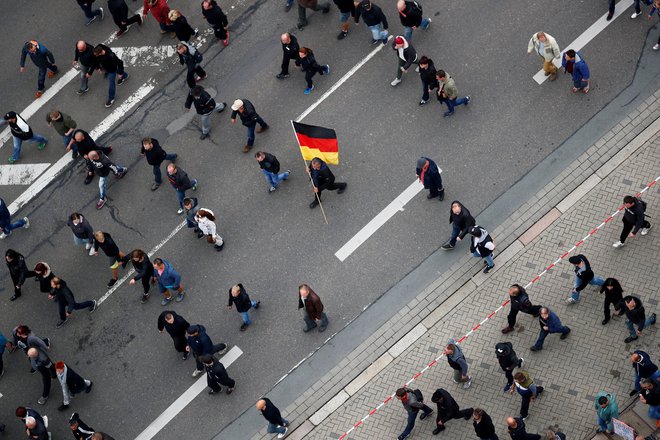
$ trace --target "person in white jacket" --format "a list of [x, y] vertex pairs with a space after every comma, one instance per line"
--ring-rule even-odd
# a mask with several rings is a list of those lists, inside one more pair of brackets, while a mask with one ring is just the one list
[[207, 242], [214, 245], [215, 250], [219, 252], [222, 250], [224, 243], [223, 238], [218, 235], [217, 233], [214, 214], [210, 209], [200, 208], [195, 215], [195, 220], [199, 229], [200, 229], [201, 233], [207, 237]]
[[529, 56], [534, 50], [541, 58], [543, 63], [543, 69], [545, 73], [545, 76], [550, 76], [549, 80], [553, 81], [556, 80], [557, 69], [552, 60], [561, 56], [561, 52], [555, 38], [544, 32], [537, 32], [529, 40], [527, 52]]

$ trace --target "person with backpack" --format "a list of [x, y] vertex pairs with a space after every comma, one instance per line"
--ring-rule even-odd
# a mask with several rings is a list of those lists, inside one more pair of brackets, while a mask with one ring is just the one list
[[489, 273], [494, 268], [493, 253], [495, 246], [492, 238], [488, 232], [482, 227], [477, 225], [471, 228], [470, 233], [472, 237], [470, 250], [473, 256], [479, 258], [483, 258], [486, 266], [482, 273]]
[[34, 142], [38, 144], [37, 149], [42, 152], [46, 147], [48, 143], [48, 139], [38, 134], [34, 133], [32, 129], [28, 124], [21, 116], [21, 115], [13, 111], [10, 111], [5, 114], [3, 119], [0, 122], [0, 128], [4, 125], [9, 125], [13, 141], [13, 153], [8, 159], [8, 163], [11, 164], [20, 161], [21, 148], [24, 141]]
[[38, 87], [34, 98], [40, 98], [45, 91], [45, 77], [52, 78], [58, 73], [58, 68], [55, 64], [55, 60], [52, 52], [36, 40], [30, 40], [24, 44], [21, 54], [20, 63], [20, 73], [25, 72], [25, 62], [28, 55], [38, 69]]
[[508, 392], [514, 383], [514, 379], [512, 371], [516, 368], [522, 368], [524, 364], [524, 359], [518, 357], [511, 342], [500, 342], [495, 345], [496, 356], [501, 368], [504, 371], [507, 381], [503, 391]]
[[437, 404], [436, 427], [432, 432], [433, 436], [446, 429], [445, 424], [448, 420], [463, 418], [468, 421], [473, 415], [473, 408], [469, 408], [461, 410], [458, 404], [448, 391], [447, 391], [439, 387], [432, 396], [431, 401]]
[[420, 409], [422, 412], [419, 420], [424, 420], [434, 411], [423, 402], [423, 396], [420, 390], [418, 389], [413, 390], [409, 388], [399, 388], [396, 392], [396, 397], [402, 404], [407, 413], [407, 424], [402, 433], [398, 436], [398, 440], [405, 440], [410, 434], [415, 425], [415, 422]]
[[147, 137], [142, 140], [142, 146], [140, 152], [141, 155], [145, 156], [148, 164], [152, 166], [154, 177], [154, 182], [151, 187], [152, 192], [153, 191], [157, 190], [162, 183], [161, 166], [162, 162], [168, 160], [174, 163], [179, 155], [173, 153], [169, 154], [161, 147], [157, 139], [148, 137]]
[[203, 59], [201, 52], [197, 50], [194, 46], [184, 41], [182, 41], [176, 45], [176, 51], [179, 57], [180, 64], [186, 66], [187, 70], [186, 83], [187, 81], [188, 88], [192, 89], [196, 84], [196, 82], [206, 79], [207, 75], [203, 68], [200, 65]]
[[409, 43], [412, 39], [413, 31], [419, 27], [420, 27], [426, 31], [432, 22], [431, 18], [423, 18], [423, 8], [417, 1], [399, 0], [397, 2], [397, 9], [401, 23], [404, 28], [404, 36]]
[[468, 366], [467, 361], [458, 343], [453, 339], [449, 339], [447, 344], [442, 354], [446, 356], [448, 364], [454, 371], [454, 382], [459, 383], [463, 383], [463, 388], [468, 389], [471, 385], [471, 378], [468, 374]]
[[613, 244], [613, 247], [618, 248], [623, 247], [627, 238], [634, 238], [638, 232], [643, 236], [647, 235], [652, 226], [645, 218], [645, 213], [647, 206], [646, 202], [631, 195], [626, 195], [623, 200], [623, 205], [624, 209], [622, 221], [623, 225], [619, 240]]
[[508, 290], [510, 305], [510, 310], [507, 316], [507, 325], [500, 331], [504, 334], [512, 332], [516, 323], [516, 319], [519, 312], [522, 312], [537, 317], [542, 306], [538, 305], [533, 305], [524, 287], [518, 284], [512, 284]]

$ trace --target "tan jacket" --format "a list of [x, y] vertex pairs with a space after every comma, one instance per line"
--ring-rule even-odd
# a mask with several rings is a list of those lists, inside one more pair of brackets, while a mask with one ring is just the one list
[[558, 45], [554, 37], [546, 33], [545, 33], [546, 40], [543, 53], [539, 53], [540, 44], [541, 44], [537, 36], [538, 33], [535, 33], [529, 41], [528, 46], [528, 53], [531, 53], [533, 49], [538, 54], [547, 61], [552, 61], [553, 59], [562, 56]]

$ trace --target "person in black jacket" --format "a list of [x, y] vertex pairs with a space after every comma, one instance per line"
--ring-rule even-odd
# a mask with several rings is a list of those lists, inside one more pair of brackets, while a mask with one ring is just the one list
[[[611, 314], [610, 313], [610, 305], [614, 305], [616, 307], [619, 302], [623, 299], [623, 290], [621, 285], [617, 279], [608, 277], [600, 288], [600, 294], [605, 293], [604, 302], [604, 318], [600, 324], [605, 325], [610, 321]], [[621, 316], [624, 311], [620, 311], [616, 316]]]
[[355, 17], [355, 4], [353, 0], [333, 0], [338, 8], [340, 13], [339, 17], [340, 25], [340, 32], [337, 36], [337, 39], [340, 40], [344, 39], [347, 35], [350, 27], [350, 23], [349, 19], [352, 17]]
[[256, 133], [261, 133], [265, 131], [269, 128], [268, 124], [264, 121], [256, 111], [254, 106], [248, 99], [243, 98], [241, 99], [236, 99], [232, 105], [231, 122], [233, 125], [236, 121], [236, 116], [239, 116], [243, 125], [247, 128], [247, 144], [243, 147], [243, 152], [246, 153], [252, 148], [255, 138], [255, 128], [258, 122], [260, 127], [256, 129]]
[[261, 151], [258, 151], [255, 155], [255, 157], [267, 182], [270, 186], [268, 192], [271, 193], [275, 191], [282, 180], [287, 180], [290, 174], [289, 170], [279, 174], [280, 168], [280, 164], [277, 158], [273, 155], [269, 153]]
[[49, 293], [51, 290], [51, 281], [55, 276], [51, 270], [50, 266], [44, 262], [38, 262], [35, 266], [32, 272], [30, 272], [26, 277], [35, 277], [35, 281], [39, 282], [39, 286], [40, 292], [45, 293]]
[[314, 88], [312, 79], [316, 73], [328, 75], [330, 71], [329, 65], [322, 66], [318, 64], [311, 49], [304, 47], [300, 47], [299, 53], [301, 65], [301, 69], [305, 72], [305, 79], [308, 87], [304, 90], [304, 94], [310, 94]]
[[[637, 340], [642, 333], [643, 329], [651, 325], [654, 325], [656, 321], [656, 314], [652, 313], [647, 319], [645, 313], [645, 309], [640, 299], [634, 296], [629, 295], [624, 297], [615, 307], [616, 312], [623, 310], [626, 315], [626, 326], [629, 332], [630, 336], [623, 341], [627, 343]], [[637, 325], [637, 329], [635, 329], [635, 325]]]
[[95, 432], [94, 428], [87, 425], [81, 420], [78, 413], [73, 413], [69, 420], [69, 425], [72, 432], [76, 440], [89, 440], [93, 439], [93, 435]]
[[190, 353], [186, 350], [187, 344], [187, 330], [190, 325], [184, 318], [173, 311], [164, 311], [159, 315], [158, 322], [158, 329], [161, 334], [165, 329], [172, 339], [174, 344], [175, 350], [180, 353], [182, 353], [182, 359], [186, 361]]
[[196, 191], [198, 183], [196, 179], [190, 179], [185, 171], [171, 162], [167, 167], [167, 176], [170, 183], [176, 192], [180, 207], [176, 213], [180, 215], [184, 212], [183, 201], [185, 198], [185, 192], [189, 189]]
[[630, 394], [631, 397], [640, 391], [640, 380], [645, 379], [660, 380], [660, 371], [655, 363], [654, 364], [649, 354], [641, 350], [635, 350], [630, 356], [629, 360], [631, 361], [634, 372], [634, 387]]
[[[108, 81], [109, 86], [108, 95], [108, 99], [105, 104], [105, 107], [108, 108], [112, 106], [114, 102], [116, 93], [116, 84], [121, 85], [128, 79], [129, 75], [124, 69], [123, 61], [108, 47], [102, 44], [100, 44], [95, 47], [93, 52], [96, 59], [97, 64], [104, 72]], [[117, 79], [117, 74], [120, 77]]]
[[[407, 73], [408, 69], [414, 64], [417, 64], [417, 54], [415, 49], [403, 36], [395, 36], [392, 46], [397, 55], [398, 66], [395, 79], [390, 83], [393, 87], [402, 82], [402, 77], [403, 73]], [[419, 70], [418, 66], [416, 70]]]
[[114, 164], [106, 155], [95, 150], [88, 153], [87, 157], [91, 166], [99, 177], [99, 200], [96, 205], [97, 210], [103, 208], [106, 202], [106, 188], [107, 190], [106, 180], [111, 171], [117, 179], [122, 179], [129, 169], [126, 167]]
[[483, 258], [486, 266], [483, 271], [483, 273], [489, 273], [494, 267], [493, 252], [495, 248], [494, 242], [488, 231], [482, 227], [477, 225], [470, 229], [470, 233], [472, 236], [470, 248], [470, 251], [475, 258]]
[[29, 55], [32, 61], [39, 70], [38, 73], [38, 88], [34, 98], [40, 98], [43, 94], [45, 90], [45, 77], [53, 78], [59, 71], [55, 63], [54, 57], [51, 51], [46, 48], [43, 44], [35, 40], [30, 40], [24, 44], [21, 54], [19, 70], [22, 74], [25, 70], [25, 65], [26, 57]]
[[283, 58], [280, 72], [276, 76], [277, 79], [284, 79], [289, 77], [289, 65], [291, 59], [295, 60], [295, 66], [301, 66], [301, 60], [299, 54], [300, 47], [295, 36], [289, 33], [283, 33], [280, 38], [283, 52]]
[[541, 436], [537, 434], [527, 434], [524, 421], [522, 417], [507, 417], [506, 422], [508, 426], [508, 431], [510, 436], [512, 440], [541, 440]]
[[60, 328], [68, 322], [68, 317], [72, 314], [74, 310], [78, 310], [87, 308], [90, 312], [90, 313], [95, 311], [97, 306], [96, 300], [88, 300], [81, 303], [76, 302], [72, 292], [64, 281], [57, 277], [51, 278], [51, 290], [48, 299], [53, 300], [58, 302], [60, 321], [57, 323], [56, 328]]
[[92, 390], [93, 382], [84, 378], [78, 374], [69, 366], [62, 361], [57, 361], [55, 364], [56, 373], [62, 389], [63, 397], [63, 403], [58, 408], [59, 412], [69, 408], [71, 399], [77, 394], [83, 392], [88, 393]]
[[93, 245], [94, 241], [94, 231], [88, 220], [80, 213], [75, 212], [70, 215], [66, 225], [71, 228], [73, 236], [74, 242], [76, 245], [80, 246], [84, 245], [90, 256], [94, 255]]
[[186, 42], [179, 42], [176, 47], [176, 51], [179, 57], [180, 64], [186, 66], [187, 70], [186, 82], [189, 88], [193, 88], [197, 82], [206, 79], [207, 75], [203, 68], [200, 65], [203, 58], [201, 53], [192, 45]]
[[330, 9], [329, 0], [298, 0], [298, 22], [297, 26], [298, 30], [303, 30], [308, 23], [306, 16], [306, 9], [310, 9], [314, 11], [322, 10], [322, 14], [327, 14]]
[[574, 267], [575, 276], [573, 288], [571, 293], [571, 297], [567, 299], [567, 304], [576, 304], [580, 299], [580, 292], [584, 290], [589, 285], [602, 286], [605, 280], [603, 278], [595, 276], [588, 260], [583, 254], [579, 254], [570, 257], [568, 260]]
[[429, 58], [425, 56], [422, 56], [419, 61], [419, 72], [422, 85], [422, 96], [419, 104], [420, 106], [426, 104], [429, 100], [429, 96], [431, 91], [439, 87], [439, 83], [436, 77], [437, 72], [434, 65], [433, 61]]
[[389, 34], [387, 30], [388, 28], [388, 24], [387, 19], [381, 9], [370, 0], [362, 0], [356, 7], [355, 18], [355, 22], [358, 23], [361, 16], [364, 22], [370, 30], [372, 34], [371, 44], [376, 44], [380, 41], [384, 45], [387, 43]]
[[147, 254], [140, 249], [135, 249], [130, 254], [130, 258], [127, 254], [121, 261], [124, 268], [130, 259], [136, 274], [129, 282], [130, 285], [134, 285], [138, 280], [141, 281], [143, 289], [143, 294], [141, 300], [143, 304], [149, 300], [150, 283], [151, 281], [153, 285], [154, 268]]
[[78, 5], [81, 7], [87, 20], [84, 26], [88, 26], [92, 23], [98, 18], [99, 18], [101, 22], [104, 18], [104, 10], [100, 7], [96, 9], [92, 10], [92, 5], [95, 0], [77, 0]]
[[85, 131], [81, 129], [76, 129], [73, 134], [73, 141], [67, 151], [72, 149], [72, 158], [75, 159], [79, 156], [81, 156], [86, 160], [87, 173], [83, 184], [89, 184], [93, 180], [94, 174], [94, 169], [87, 155], [92, 151], [97, 151], [107, 156], [112, 152], [112, 146], [103, 147], [96, 144], [94, 139]]
[[619, 240], [613, 244], [613, 247], [618, 248], [624, 246], [627, 238], [634, 238], [638, 232], [643, 236], [647, 235], [652, 226], [645, 218], [646, 203], [629, 194], [623, 198], [624, 214], [622, 219], [623, 225]]
[[108, 257], [112, 274], [112, 279], [108, 282], [107, 287], [112, 287], [118, 281], [118, 271], [119, 263], [124, 260], [125, 254], [120, 251], [110, 234], [102, 231], [96, 231], [94, 235], [95, 239], [93, 248], [94, 250], [94, 257], [99, 255], [99, 249], [103, 250], [104, 254]]
[[649, 405], [648, 414], [649, 418], [656, 420], [656, 422], [660, 420], [660, 383], [654, 379], [648, 378], [641, 381], [640, 401], [644, 404]]
[[427, 157], [422, 157], [418, 159], [416, 169], [416, 174], [423, 185], [425, 189], [429, 189], [429, 194], [427, 195], [427, 199], [431, 199], [438, 197], [440, 201], [444, 200], [444, 190], [440, 170], [434, 161]]
[[474, 408], [473, 413], [473, 425], [475, 433], [480, 440], [499, 440], [498, 436], [496, 435], [494, 426], [491, 418], [483, 409], [479, 408]]
[[279, 409], [267, 398], [263, 397], [257, 401], [255, 406], [257, 410], [261, 412], [263, 416], [268, 422], [267, 433], [278, 433], [278, 438], [282, 438], [287, 434], [289, 422], [281, 416]]
[[137, 23], [141, 26], [143, 22], [141, 15], [135, 14], [129, 18], [129, 9], [124, 0], [108, 0], [107, 2], [109, 10], [113, 18], [113, 20], [119, 29], [116, 33], [116, 37], [120, 37], [126, 33], [129, 29], [130, 25]]
[[204, 367], [200, 359], [201, 356], [208, 355], [212, 355], [217, 352], [220, 355], [225, 354], [229, 347], [224, 343], [214, 344], [208, 335], [204, 326], [199, 324], [196, 325], [190, 325], [186, 331], [187, 335], [187, 345], [186, 350], [191, 353], [192, 353], [196, 361], [196, 369], [192, 374], [193, 378], [199, 376], [203, 371]]
[[77, 92], [78, 95], [82, 95], [89, 90], [88, 84], [88, 80], [92, 75], [95, 69], [97, 69], [97, 62], [93, 52], [95, 46], [80, 39], [76, 44], [76, 47], [73, 66], [80, 69], [80, 88]]
[[183, 16], [179, 10], [174, 9], [169, 12], [168, 17], [172, 23], [177, 38], [181, 41], [188, 41], [196, 36], [198, 32], [198, 29], [194, 29], [189, 25], [185, 16]]
[[515, 351], [511, 342], [500, 342], [495, 345], [496, 356], [502, 370], [504, 371], [507, 382], [503, 391], [506, 392], [510, 390], [514, 382], [514, 378], [512, 372], [515, 368], [522, 368], [524, 364], [524, 358], [519, 358]]
[[27, 277], [33, 276], [28, 269], [23, 256], [13, 249], [8, 249], [5, 255], [6, 263], [9, 270], [14, 290], [14, 294], [10, 297], [10, 301], [14, 301], [22, 295], [21, 289], [24, 284]]
[[445, 424], [448, 420], [462, 418], [469, 420], [473, 414], [473, 408], [469, 408], [461, 410], [455, 399], [451, 396], [449, 392], [439, 387], [433, 394], [431, 400], [433, 402], [437, 404], [436, 427], [431, 434], [436, 435], [445, 429]]
[[244, 332], [251, 323], [249, 312], [250, 308], [258, 309], [260, 305], [260, 301], [251, 300], [249, 296], [241, 283], [239, 283], [229, 288], [229, 295], [227, 307], [228, 311], [232, 309], [232, 305], [235, 305], [237, 312], [241, 315], [243, 322], [239, 330]]
[[227, 386], [226, 393], [227, 395], [231, 394], [235, 388], [235, 381], [229, 377], [224, 365], [211, 355], [204, 355], [199, 357], [199, 359], [203, 365], [207, 375], [207, 384], [210, 389], [207, 394], [214, 394], [219, 393], [222, 389], [221, 385]]
[[174, 163], [179, 155], [173, 153], [169, 154], [161, 147], [157, 139], [147, 137], [142, 140], [141, 155], [145, 156], [148, 164], [152, 166], [155, 180], [151, 187], [152, 192], [153, 191], [157, 190], [162, 183], [161, 166], [162, 162], [168, 160]]
[[452, 202], [451, 206], [449, 223], [452, 224], [452, 230], [450, 239], [440, 247], [444, 250], [450, 250], [454, 248], [456, 244], [456, 242], [462, 240], [472, 227], [476, 225], [475, 219], [471, 215], [469, 210], [458, 201], [456, 200]]
[[309, 164], [308, 171], [313, 184], [313, 189], [316, 194], [316, 196], [309, 206], [311, 210], [320, 203], [322, 191], [327, 190], [332, 191], [337, 190], [338, 194], [342, 194], [345, 190], [347, 186], [347, 183], [341, 182], [335, 182], [335, 177], [325, 162], [315, 156]]
[[9, 111], [4, 116], [4, 117], [0, 122], [0, 128], [4, 125], [9, 125], [13, 141], [13, 153], [8, 159], [8, 163], [12, 164], [21, 160], [20, 156], [22, 144], [25, 141], [35, 142], [38, 143], [38, 150], [43, 151], [46, 147], [48, 143], [48, 139], [38, 134], [34, 133], [32, 129], [24, 119], [20, 115], [13, 111]]
[[512, 332], [516, 323], [516, 319], [519, 312], [529, 314], [537, 318], [542, 307], [541, 305], [533, 305], [524, 287], [518, 284], [512, 284], [508, 290], [510, 305], [510, 310], [507, 316], [508, 324], [500, 331], [504, 334]]
[[425, 30], [427, 30], [431, 23], [431, 18], [423, 18], [422, 13], [423, 13], [421, 5], [417, 1], [399, 0], [397, 2], [397, 8], [402, 26], [404, 27], [404, 36], [407, 41], [412, 41], [413, 31], [419, 27]]
[[185, 109], [190, 109], [192, 104], [194, 104], [196, 111], [200, 116], [201, 122], [201, 134], [200, 139], [203, 140], [208, 137], [210, 129], [210, 115], [214, 112], [221, 113], [226, 107], [226, 103], [223, 102], [216, 104], [215, 100], [206, 92], [202, 86], [197, 85], [189, 91], [185, 104]]
[[205, 18], [214, 31], [214, 35], [218, 40], [222, 42], [225, 47], [229, 45], [229, 40], [228, 21], [227, 17], [215, 0], [203, 0], [202, 5], [202, 13]]

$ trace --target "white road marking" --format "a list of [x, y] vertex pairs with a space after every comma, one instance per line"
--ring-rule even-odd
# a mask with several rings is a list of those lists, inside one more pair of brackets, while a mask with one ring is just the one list
[[334, 255], [342, 262], [349, 256], [363, 243], [391, 218], [398, 212], [403, 211], [403, 207], [423, 189], [423, 186], [417, 178], [413, 183], [388, 205], [343, 246]]
[[113, 50], [122, 61], [128, 65], [134, 67], [157, 67], [161, 65], [165, 59], [175, 56], [176, 51], [175, 44], [171, 45], [161, 46], [124, 47], [114, 47]]
[[[134, 440], [150, 440], [191, 402], [196, 397], [207, 387], [207, 381], [206, 374], [204, 374], [160, 415], [141, 433]], [[220, 360], [226, 369], [241, 356], [243, 352], [237, 346], [233, 346]]]
[[51, 165], [50, 163], [39, 163], [37, 164], [24, 164], [4, 165], [0, 165], [0, 185], [27, 185], [31, 183]]
[[[565, 50], [572, 49], [576, 51], [580, 50], [590, 42], [595, 37], [628, 9], [633, 4], [633, 0], [623, 0], [616, 4], [615, 11], [613, 18], [609, 21], [606, 20], [607, 13], [603, 15], [593, 24], [564, 49], [561, 50], [562, 54]], [[545, 73], [542, 69], [534, 75], [533, 79], [540, 85], [548, 79]], [[561, 57], [553, 59], [553, 63], [560, 69], [562, 65]]]

